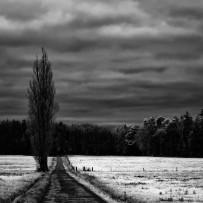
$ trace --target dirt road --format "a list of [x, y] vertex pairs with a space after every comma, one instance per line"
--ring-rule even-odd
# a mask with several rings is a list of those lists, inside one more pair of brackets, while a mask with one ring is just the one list
[[93, 193], [91, 192], [83, 186], [78, 183], [71, 177], [67, 174], [62, 163], [62, 159], [61, 158], [57, 158], [57, 162], [56, 169], [53, 173], [51, 177], [51, 182], [50, 187], [46, 195], [45, 196], [43, 203], [85, 203], [89, 202], [94, 203], [105, 203], [105, 201], [104, 201]]

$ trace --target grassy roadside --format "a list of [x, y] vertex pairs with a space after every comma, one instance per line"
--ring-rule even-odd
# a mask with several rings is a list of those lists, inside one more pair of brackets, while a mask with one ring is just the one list
[[9, 202], [16, 203], [28, 203], [26, 202], [33, 203], [37, 203], [41, 202], [48, 188], [49, 187], [51, 174], [52, 174], [56, 166], [56, 158], [53, 158], [52, 164], [50, 168], [49, 168], [50, 170], [46, 173], [42, 173], [42, 174], [38, 180], [33, 184], [28, 186], [19, 196], [15, 197], [13, 201], [11, 201]]
[[0, 202], [3, 203], [9, 203], [11, 202], [17, 197], [23, 193], [31, 188], [35, 183], [39, 181], [42, 175], [40, 174], [39, 173], [37, 177], [30, 180], [23, 181], [24, 185], [20, 185], [22, 186], [10, 192], [11, 194], [4, 195], [0, 197]]

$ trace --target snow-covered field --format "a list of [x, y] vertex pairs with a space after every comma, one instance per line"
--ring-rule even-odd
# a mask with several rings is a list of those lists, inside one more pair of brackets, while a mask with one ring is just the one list
[[[119, 200], [126, 199], [130, 202], [134, 202], [137, 200], [142, 200], [148, 202], [169, 201], [178, 202], [187, 201], [198, 202], [203, 202], [203, 159], [187, 158], [167, 158], [145, 157], [121, 157], [111, 156], [113, 157], [105, 156], [69, 156], [69, 159], [72, 165], [76, 167], [84, 176], [88, 177], [91, 182], [103, 190], [110, 193], [114, 197]], [[83, 167], [91, 169], [93, 166], [93, 171], [82, 172]]]
[[[0, 156], [0, 200], [2, 199], [6, 199], [10, 198], [15, 195], [20, 193], [25, 190], [28, 186], [36, 181], [41, 175], [41, 173], [37, 172], [36, 171], [36, 166], [34, 158], [30, 156]], [[52, 162], [52, 157], [48, 158], [48, 165], [50, 166]]]

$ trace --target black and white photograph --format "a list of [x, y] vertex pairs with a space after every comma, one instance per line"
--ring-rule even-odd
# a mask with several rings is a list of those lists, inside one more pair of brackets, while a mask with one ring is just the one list
[[36, 0], [0, 0], [0, 203], [129, 203], [186, 202], [203, 203], [203, 0]]

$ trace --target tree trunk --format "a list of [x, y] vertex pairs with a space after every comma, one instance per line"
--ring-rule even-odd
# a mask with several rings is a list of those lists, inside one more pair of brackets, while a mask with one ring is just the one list
[[42, 156], [40, 162], [41, 160], [39, 171], [41, 171], [45, 172], [49, 170], [48, 167], [47, 160], [47, 156], [43, 155], [45, 156]]

